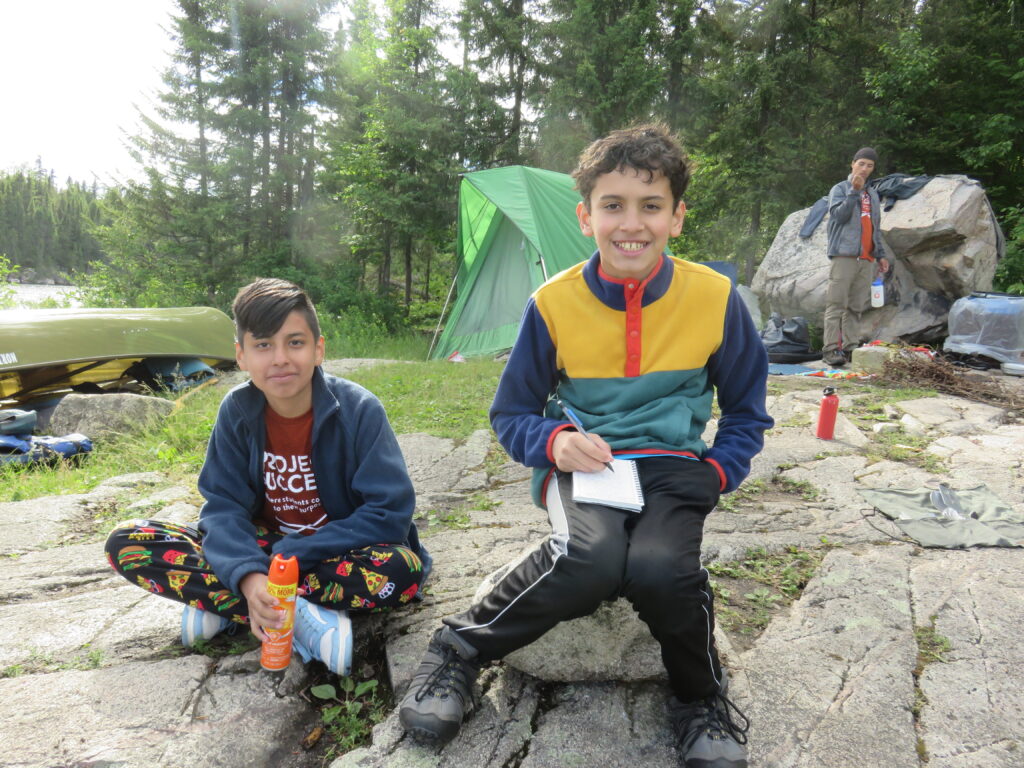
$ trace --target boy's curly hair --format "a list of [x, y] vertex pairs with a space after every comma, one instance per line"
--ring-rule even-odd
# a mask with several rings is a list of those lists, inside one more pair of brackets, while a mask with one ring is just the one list
[[272, 278], [260, 278], [240, 289], [233, 302], [232, 309], [235, 320], [237, 342], [242, 344], [245, 333], [249, 331], [255, 338], [266, 338], [274, 335], [280, 329], [291, 312], [298, 311], [304, 315], [315, 339], [320, 338], [320, 329], [316, 311], [308, 295], [298, 286], [287, 280]]
[[688, 160], [679, 141], [664, 123], [649, 123], [615, 131], [589, 145], [581, 155], [572, 176], [588, 210], [590, 206], [590, 195], [599, 176], [628, 167], [647, 172], [649, 182], [659, 171], [668, 179], [672, 192], [674, 208], [681, 201], [690, 180], [690, 172]]

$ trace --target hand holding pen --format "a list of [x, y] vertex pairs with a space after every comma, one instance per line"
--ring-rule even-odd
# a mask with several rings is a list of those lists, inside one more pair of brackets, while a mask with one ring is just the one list
[[[566, 417], [579, 433], [581, 435], [593, 445], [600, 450], [608, 446], [602, 442], [598, 443], [594, 436], [587, 432], [577, 415], [559, 399], [557, 402]], [[611, 462], [607, 461], [601, 461], [610, 471], [615, 472]], [[557, 441], [561, 434], [555, 437]]]

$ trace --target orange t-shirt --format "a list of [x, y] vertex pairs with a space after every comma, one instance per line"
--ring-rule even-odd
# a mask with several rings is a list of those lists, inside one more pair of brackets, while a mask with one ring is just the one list
[[862, 248], [860, 258], [867, 260], [873, 260], [873, 226], [871, 216], [871, 209], [870, 198], [865, 188], [861, 195], [861, 244]]
[[311, 534], [327, 523], [327, 516], [322, 506], [311, 461], [313, 414], [312, 408], [302, 416], [291, 418], [280, 416], [269, 405], [265, 407], [266, 441], [263, 457], [264, 489], [263, 522], [271, 530], [286, 534], [294, 533]]

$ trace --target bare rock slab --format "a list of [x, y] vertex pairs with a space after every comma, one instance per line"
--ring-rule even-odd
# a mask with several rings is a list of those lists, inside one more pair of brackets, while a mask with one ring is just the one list
[[527, 754], [519, 768], [587, 768], [594, 766], [629, 768], [636, 766], [671, 766], [679, 765], [666, 712], [667, 692], [663, 686], [651, 685], [629, 687], [612, 684], [588, 684], [562, 687], [555, 692], [552, 708], [541, 714]]
[[741, 701], [753, 723], [750, 737], [752, 764], [765, 768], [844, 768], [855, 765], [919, 768], [912, 711], [914, 700], [913, 670], [917, 650], [913, 632], [908, 576], [912, 547], [898, 546], [867, 549], [860, 553], [843, 550], [832, 550], [786, 619], [775, 619], [752, 649], [739, 657], [750, 685], [750, 702]]
[[948, 650], [941, 652], [942, 660], [926, 664], [919, 683], [926, 702], [921, 711], [921, 731], [929, 756], [929, 768], [1015, 768], [1024, 762], [1024, 692], [1020, 684], [1020, 672], [1024, 667], [1024, 647], [1021, 643], [1020, 585], [1024, 582], [1024, 558], [1019, 551], [990, 549], [969, 551], [927, 552], [915, 559], [911, 570], [915, 621], [922, 629], [948, 641]]

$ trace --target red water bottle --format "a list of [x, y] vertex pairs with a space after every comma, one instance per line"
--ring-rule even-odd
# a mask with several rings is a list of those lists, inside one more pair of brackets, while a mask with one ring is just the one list
[[826, 387], [823, 391], [823, 396], [821, 400], [817, 428], [817, 437], [821, 439], [832, 440], [834, 436], [834, 430], [839, 402], [835, 387]]

